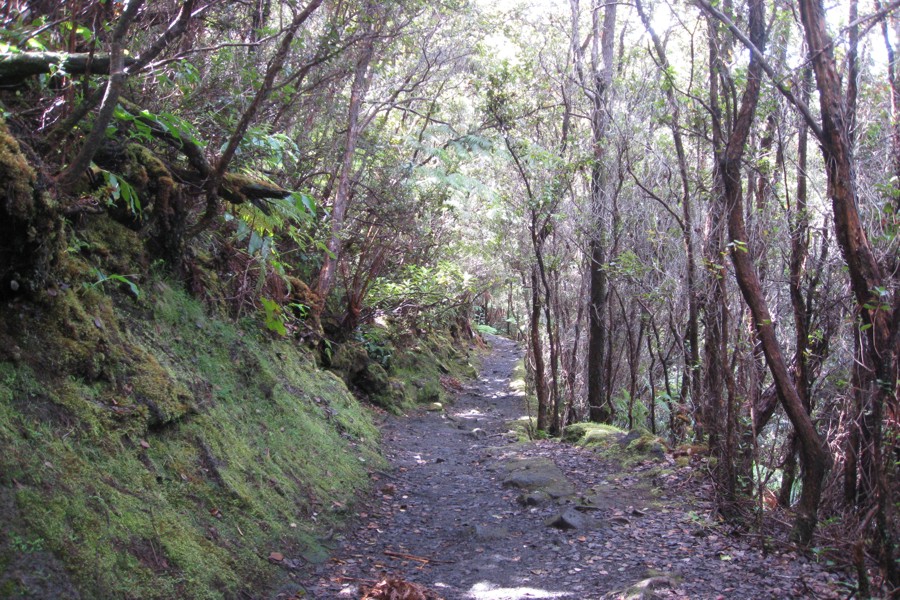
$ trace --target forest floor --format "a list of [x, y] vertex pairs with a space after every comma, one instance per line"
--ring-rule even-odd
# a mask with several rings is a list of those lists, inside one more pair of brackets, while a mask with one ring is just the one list
[[[372, 475], [374, 493], [358, 510], [355, 529], [345, 533], [332, 558], [308, 572], [305, 590], [280, 597], [360, 598], [361, 588], [379, 581], [385, 574], [425, 587], [442, 599], [505, 600], [536, 598], [600, 599], [605, 598], [840, 598], [848, 595], [839, 575], [831, 573], [808, 556], [782, 546], [764, 553], [752, 536], [738, 536], [710, 519], [709, 484], [690, 467], [678, 468], [667, 454], [625, 466], [615, 457], [556, 441], [517, 442], [509, 423], [525, 415], [524, 397], [510, 389], [510, 379], [521, 352], [515, 343], [495, 336], [478, 380], [463, 387], [446, 411], [421, 410], [405, 417], [387, 417], [383, 424], [383, 444], [393, 469]], [[399, 595], [371, 597], [423, 598]]]

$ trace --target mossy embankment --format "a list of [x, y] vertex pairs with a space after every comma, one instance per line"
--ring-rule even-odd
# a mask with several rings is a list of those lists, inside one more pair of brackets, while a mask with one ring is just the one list
[[458, 333], [454, 336], [447, 330], [420, 331], [413, 335], [397, 324], [380, 319], [361, 328], [357, 338], [324, 353], [323, 363], [338, 374], [351, 388], [367, 397], [371, 402], [392, 413], [399, 414], [419, 404], [443, 403], [449, 400], [453, 391], [460, 388], [461, 381], [477, 377], [480, 352], [484, 347], [478, 338], [468, 338]]
[[[231, 598], [261, 595], [290, 578], [294, 568], [326, 557], [329, 537], [352, 512], [353, 502], [369, 484], [369, 472], [383, 467], [372, 409], [353, 395], [339, 375], [316, 364], [319, 358], [292, 340], [266, 331], [259, 317], [238, 322], [220, 317], [145, 263], [137, 234], [99, 215], [61, 262], [60, 280], [35, 299], [7, 302], [0, 311], [0, 597], [109, 598]], [[408, 344], [395, 358], [420, 362], [420, 379], [396, 379], [398, 372], [389, 367], [401, 408], [424, 388], [440, 387], [438, 356], [451, 352], [439, 338]], [[102, 273], [142, 273], [123, 279]], [[429, 352], [414, 352], [417, 345], [429, 346]]]

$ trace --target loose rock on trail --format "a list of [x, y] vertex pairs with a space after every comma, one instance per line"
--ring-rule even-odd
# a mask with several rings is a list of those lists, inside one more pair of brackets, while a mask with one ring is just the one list
[[607, 598], [741, 598], [838, 598], [838, 578], [802, 555], [786, 550], [765, 555], [744, 538], [729, 536], [705, 518], [712, 510], [699, 479], [645, 475], [662, 464], [677, 472], [669, 457], [627, 469], [591, 451], [550, 440], [520, 443], [508, 433], [509, 423], [525, 414], [524, 398], [508, 386], [520, 351], [515, 342], [491, 336], [492, 353], [485, 357], [480, 378], [463, 389], [445, 412], [422, 410], [403, 418], [388, 417], [383, 426], [383, 442], [393, 470], [373, 475], [375, 495], [359, 509], [357, 529], [348, 533], [331, 560], [319, 566], [308, 581], [305, 598], [360, 598], [360, 587], [370, 589], [388, 576], [410, 584], [409, 589], [429, 589], [428, 595], [369, 596], [373, 597], [511, 600], [530, 598], [602, 599]]

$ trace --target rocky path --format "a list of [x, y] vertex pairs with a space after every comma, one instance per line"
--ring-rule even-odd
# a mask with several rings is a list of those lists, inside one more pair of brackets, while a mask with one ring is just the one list
[[[504, 600], [535, 598], [599, 599], [604, 598], [840, 598], [838, 579], [804, 557], [790, 552], [763, 554], [746, 540], [725, 535], [705, 519], [709, 512], [702, 483], [679, 473], [666, 456], [625, 470], [590, 451], [551, 441], [520, 443], [507, 434], [509, 422], [524, 414], [523, 398], [510, 390], [509, 380], [521, 350], [511, 341], [492, 337], [493, 351], [484, 361], [481, 377], [461, 391], [446, 412], [418, 412], [408, 417], [387, 419], [383, 428], [385, 449], [393, 468], [389, 473], [373, 475], [376, 493], [360, 511], [356, 530], [348, 533], [332, 560], [320, 566], [307, 583], [306, 598], [359, 598], [359, 585], [380, 580], [383, 572], [429, 588], [445, 599]], [[667, 465], [671, 468], [653, 478], [650, 474]]]

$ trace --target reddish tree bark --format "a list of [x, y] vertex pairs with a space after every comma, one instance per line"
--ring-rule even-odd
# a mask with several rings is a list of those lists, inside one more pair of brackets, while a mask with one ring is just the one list
[[[827, 32], [825, 11], [821, 0], [799, 0], [801, 19], [819, 94], [821, 125], [819, 140], [826, 168], [836, 236], [848, 269], [852, 291], [857, 302], [860, 322], [860, 349], [857, 392], [866, 405], [869, 426], [861, 443], [871, 448], [873, 472], [865, 482], [867, 495], [873, 498], [877, 507], [875, 521], [881, 566], [892, 585], [900, 587], [900, 572], [894, 559], [891, 489], [884, 474], [886, 457], [882, 456], [884, 420], [896, 424], [898, 416], [898, 349], [900, 341], [900, 294], [897, 290], [897, 274], [888, 275], [876, 256], [860, 217], [854, 173], [850, 127], [852, 116], [845, 107], [855, 102], [855, 82], [849, 86], [847, 99], [843, 98], [840, 72], [833, 51], [833, 41]], [[852, 60], [856, 50], [852, 47], [847, 56]]]
[[[751, 56], [746, 86], [732, 132], [718, 170], [722, 178], [723, 193], [720, 198], [727, 210], [729, 235], [731, 239], [730, 254], [741, 293], [751, 312], [757, 335], [761, 345], [780, 400], [798, 436], [803, 467], [803, 485], [792, 536], [801, 544], [809, 544], [817, 522], [817, 514], [824, 478], [828, 468], [828, 454], [789, 372], [788, 367], [775, 333], [774, 322], [768, 308], [748, 246], [748, 237], [744, 221], [741, 182], [741, 161], [758, 102], [763, 72], [760, 59], [754, 52]], [[762, 0], [751, 0], [749, 23], [751, 40], [756, 48], [761, 50], [765, 42], [764, 10]]]

